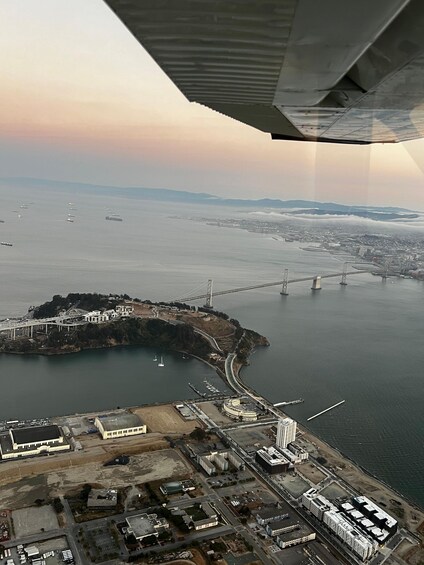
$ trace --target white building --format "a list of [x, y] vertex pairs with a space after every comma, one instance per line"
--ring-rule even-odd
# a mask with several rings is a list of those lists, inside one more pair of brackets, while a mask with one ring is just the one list
[[92, 311], [85, 314], [84, 315], [84, 321], [91, 323], [103, 323], [109, 321], [109, 316], [106, 312], [102, 312], [97, 310], [96, 311]]
[[142, 434], [147, 434], [147, 427], [137, 415], [129, 412], [121, 412], [119, 413], [115, 413], [97, 416], [94, 423], [102, 436], [103, 439], [112, 439], [120, 437]]
[[155, 514], [149, 514], [145, 513], [128, 517], [126, 518], [127, 526], [127, 535], [133, 535], [139, 541], [140, 541], [147, 537], [153, 536], [158, 537], [160, 533], [169, 529], [169, 523], [164, 518], [160, 518]]
[[239, 398], [229, 398], [224, 401], [223, 406], [223, 412], [231, 418], [236, 420], [240, 420], [245, 422], [256, 421], [258, 418], [258, 412], [248, 403]]
[[13, 459], [70, 450], [71, 447], [64, 437], [60, 429], [57, 425], [50, 425], [46, 426], [37, 426], [26, 428], [10, 429], [8, 433], [0, 436], [0, 450], [2, 459]]
[[[318, 494], [317, 490], [312, 488], [302, 495], [302, 505], [327, 526], [329, 530], [338, 537], [358, 556], [364, 561], [368, 560], [377, 551], [378, 547], [377, 543], [367, 535], [362, 532], [356, 525], [351, 518], [346, 516], [341, 512], [323, 496]], [[343, 510], [353, 506], [345, 504]]]
[[124, 304], [118, 304], [115, 309], [118, 314], [122, 317], [129, 317], [134, 312], [134, 308], [132, 305]]
[[231, 450], [226, 451], [214, 451], [207, 454], [198, 456], [197, 461], [199, 464], [205, 471], [209, 475], [215, 475], [218, 469], [223, 472], [228, 471], [230, 464], [238, 470], [244, 469], [244, 462]]
[[295, 421], [290, 418], [283, 418], [278, 420], [276, 443], [277, 447], [282, 448], [286, 448], [288, 444], [289, 444], [295, 441], [296, 433], [296, 429], [297, 425]]

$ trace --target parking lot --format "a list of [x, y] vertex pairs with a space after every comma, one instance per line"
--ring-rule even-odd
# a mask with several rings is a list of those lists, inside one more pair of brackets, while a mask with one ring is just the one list
[[261, 426], [246, 428], [235, 429], [226, 433], [241, 447], [245, 449], [249, 453], [253, 453], [259, 448], [265, 446], [269, 446], [273, 444], [275, 440], [271, 437], [270, 430], [270, 425]]

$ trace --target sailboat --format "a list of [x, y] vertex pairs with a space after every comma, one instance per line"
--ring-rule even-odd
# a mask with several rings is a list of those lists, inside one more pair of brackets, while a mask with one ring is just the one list
[[164, 364], [163, 357], [161, 354], [160, 360], [158, 364], [158, 367], [163, 367], [165, 366]]

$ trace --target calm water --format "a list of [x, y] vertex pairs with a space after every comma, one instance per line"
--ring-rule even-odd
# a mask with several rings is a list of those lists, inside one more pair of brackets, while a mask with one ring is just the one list
[[[424, 351], [423, 346], [424, 284], [407, 280], [382, 281], [369, 275], [352, 276], [346, 289], [333, 280], [324, 282], [322, 292], [312, 295], [307, 283], [289, 287], [290, 296], [282, 298], [274, 288], [217, 298], [215, 306], [268, 337], [272, 347], [257, 351], [243, 374], [244, 380], [274, 402], [303, 397], [305, 402], [286, 411], [304, 424], [309, 416], [345, 398], [346, 404], [308, 424], [310, 428], [373, 473], [424, 507], [422, 472], [424, 465], [424, 420], [422, 415]], [[286, 266], [292, 275], [340, 270], [343, 260], [331, 255], [301, 251], [295, 244], [285, 244], [266, 236], [179, 219], [174, 216], [234, 216], [243, 212], [210, 208], [203, 210], [174, 205], [45, 192], [8, 196], [0, 192], [0, 218], [7, 222], [0, 225], [0, 240], [14, 242], [13, 248], [0, 247], [0, 318], [24, 313], [29, 306], [72, 291], [124, 292], [142, 298], [167, 300], [184, 295], [212, 276], [216, 289], [278, 279]], [[223, 390], [223, 385], [210, 369], [194, 360], [185, 361], [179, 356], [166, 353], [166, 367], [158, 369], [149, 350], [126, 348], [52, 358], [1, 356], [1, 380], [0, 413], [9, 418], [93, 410], [193, 397], [187, 382], [200, 386], [205, 378]], [[124, 222], [106, 222], [103, 217], [109, 212], [122, 214]], [[71, 200], [75, 207], [75, 223], [65, 222]], [[35, 202], [27, 210], [18, 208], [24, 202]], [[12, 210], [21, 211], [20, 220]]]

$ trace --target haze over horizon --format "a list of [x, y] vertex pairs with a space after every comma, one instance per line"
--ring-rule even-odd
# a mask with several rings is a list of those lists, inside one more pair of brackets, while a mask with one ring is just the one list
[[210, 193], [229, 198], [268, 198], [330, 201], [356, 205], [398, 206], [424, 209], [423, 175], [424, 163], [424, 140], [414, 141], [401, 145], [358, 146], [272, 141], [269, 136], [196, 104], [190, 104], [104, 3], [100, 0], [75, 0], [71, 3], [61, 0], [5, 0], [2, 4], [3, 33], [0, 42], [3, 57], [0, 62], [0, 72], [4, 78], [0, 101], [0, 168], [3, 176], [44, 178], [116, 186], [138, 186]]

